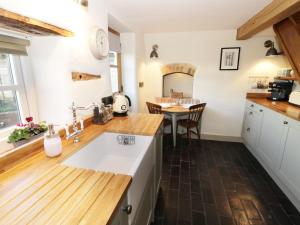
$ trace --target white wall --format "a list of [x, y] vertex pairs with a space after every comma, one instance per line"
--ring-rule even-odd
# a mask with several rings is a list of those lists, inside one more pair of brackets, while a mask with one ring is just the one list
[[[248, 77], [251, 75], [263, 75], [272, 76], [276, 75], [279, 67], [286, 67], [285, 61], [280, 57], [272, 59], [267, 59], [264, 57], [266, 50], [263, 45], [268, 38], [264, 37], [258, 37], [250, 39], [246, 41], [236, 41], [236, 30], [225, 30], [221, 31], [205, 31], [193, 32], [171, 33], [161, 33], [145, 34], [145, 45], [146, 71], [139, 81], [144, 81], [144, 88], [140, 88], [141, 104], [144, 104], [139, 108], [146, 113], [145, 101], [154, 100], [155, 97], [162, 95], [162, 76], [160, 71], [160, 67], [165, 64], [172, 63], [190, 63], [196, 66], [197, 70], [194, 79], [193, 96], [208, 104], [203, 117], [202, 133], [206, 134], [237, 137], [240, 137], [242, 124], [245, 100], [245, 96], [247, 91]], [[241, 47], [240, 71], [219, 71], [220, 51], [222, 47]], [[159, 59], [155, 61], [149, 60], [149, 55], [153, 44], [159, 44]]]
[[135, 38], [135, 34], [133, 33], [123, 33], [120, 35], [122, 50], [121, 49], [122, 58], [121, 56], [122, 62], [122, 74], [123, 86], [124, 90], [123, 91], [131, 100], [131, 111], [136, 112], [137, 110], [137, 92], [136, 65], [136, 58], [135, 51], [136, 53]]
[[123, 79], [124, 93], [130, 97], [132, 103], [131, 112], [138, 112], [139, 110], [140, 100], [138, 88], [138, 82], [140, 77], [144, 72], [144, 38], [143, 34], [139, 33], [131, 32], [126, 33], [121, 33], [120, 39], [121, 39], [122, 64], [122, 71]]
[[[51, 37], [33, 37], [29, 49], [29, 55], [31, 59], [32, 69], [34, 76], [40, 116], [41, 120], [62, 124], [71, 120], [71, 113], [68, 108], [74, 100], [77, 105], [86, 105], [95, 101], [101, 101], [101, 97], [111, 94], [111, 88], [109, 74], [109, 67], [108, 60], [98, 60], [94, 58], [90, 52], [88, 43], [89, 31], [92, 26], [97, 26], [107, 31], [107, 15], [106, 4], [104, 0], [89, 0], [89, 6], [88, 10], [82, 8], [72, 0], [49, 0], [45, 1], [33, 0], [24, 1], [12, 0], [1, 0], [0, 7], [28, 16], [42, 20], [69, 29], [75, 33], [75, 37], [69, 38], [59, 37], [55, 36]], [[71, 77], [71, 71], [76, 71], [102, 75], [102, 79], [82, 82], [72, 82]], [[83, 112], [80, 114], [86, 114], [92, 112]]]

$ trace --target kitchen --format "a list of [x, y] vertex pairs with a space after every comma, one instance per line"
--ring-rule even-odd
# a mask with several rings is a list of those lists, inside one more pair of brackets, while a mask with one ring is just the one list
[[[300, 224], [300, 179], [298, 173], [298, 152], [300, 128], [298, 48], [300, 44], [298, 26], [299, 0], [218, 1], [152, 2], [105, 0], [26, 1], [2, 0], [0, 4], [0, 73], [1, 77], [0, 148], [0, 224], [170, 224], [204, 224], [208, 225], [241, 224]], [[195, 122], [189, 115], [194, 115], [193, 106], [199, 106]], [[146, 103], [154, 104], [158, 111], [150, 111]]]

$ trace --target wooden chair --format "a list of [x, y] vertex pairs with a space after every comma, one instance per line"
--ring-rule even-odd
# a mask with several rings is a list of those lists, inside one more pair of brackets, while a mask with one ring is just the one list
[[183, 97], [183, 92], [176, 92], [172, 91], [171, 94], [171, 98], [177, 98], [182, 99]]
[[[190, 107], [189, 106], [189, 111], [188, 118], [186, 119], [181, 119], [177, 121], [176, 134], [178, 133], [178, 126], [182, 126], [182, 127], [186, 128], [187, 132], [181, 135], [187, 135], [188, 139], [189, 139], [189, 143], [191, 143], [191, 133], [193, 133], [197, 135], [199, 140], [200, 140], [200, 134], [199, 125], [201, 122], [202, 114], [205, 108], [206, 104], [207, 103], [203, 103], [201, 104], [194, 105]], [[191, 129], [195, 128], [196, 130], [196, 132]]]
[[[148, 102], [146, 102], [148, 109], [149, 113], [152, 114], [162, 114], [162, 107], [160, 105]], [[164, 118], [163, 125], [165, 127], [171, 125], [171, 133], [172, 131], [172, 121], [170, 119]]]

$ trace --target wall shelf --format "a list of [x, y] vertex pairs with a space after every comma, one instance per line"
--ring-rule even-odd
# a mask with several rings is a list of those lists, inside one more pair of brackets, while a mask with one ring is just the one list
[[276, 77], [273, 79], [280, 80], [285, 80], [290, 81], [294, 81], [299, 80], [295, 77]]
[[73, 36], [73, 32], [41, 21], [36, 19], [31, 18], [9, 11], [6, 10], [2, 8], [0, 8], [0, 27], [7, 29], [29, 34], [42, 36], [57, 35], [65, 37], [68, 37]]
[[75, 81], [84, 81], [97, 79], [101, 79], [101, 75], [97, 75], [85, 73], [77, 72], [72, 72], [72, 80]]

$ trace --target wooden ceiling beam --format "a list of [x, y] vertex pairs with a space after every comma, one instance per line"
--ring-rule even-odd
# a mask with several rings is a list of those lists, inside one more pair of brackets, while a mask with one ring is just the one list
[[294, 14], [298, 11], [300, 10], [300, 0], [274, 0], [262, 10], [240, 27], [238, 28], [237, 33], [237, 40], [244, 40], [248, 39], [259, 32], [277, 23]]
[[39, 20], [27, 17], [7, 10], [0, 8], [0, 27], [10, 30], [12, 30], [24, 33], [35, 35], [47, 36], [48, 35], [58, 35], [66, 37], [69, 37], [75, 35], [70, 31]]

